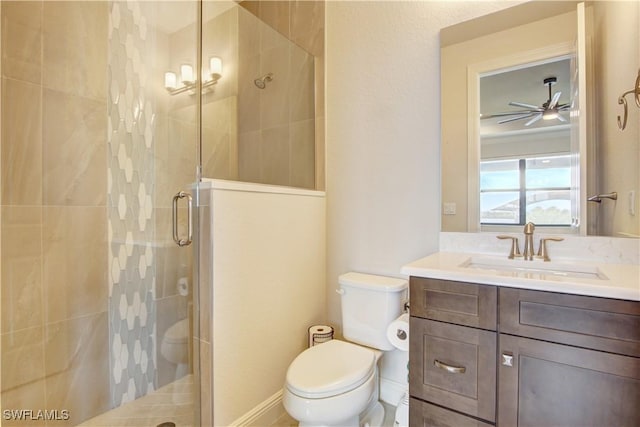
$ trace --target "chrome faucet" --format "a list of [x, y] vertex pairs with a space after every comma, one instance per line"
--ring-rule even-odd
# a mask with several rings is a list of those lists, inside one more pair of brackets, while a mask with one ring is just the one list
[[529, 221], [524, 227], [525, 240], [524, 243], [524, 252], [523, 254], [524, 260], [533, 260], [534, 253], [533, 236], [535, 228], [535, 224]]

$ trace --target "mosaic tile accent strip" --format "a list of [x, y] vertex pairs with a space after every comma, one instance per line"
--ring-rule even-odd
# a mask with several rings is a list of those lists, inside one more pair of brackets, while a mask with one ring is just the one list
[[148, 86], [145, 57], [149, 51], [146, 19], [141, 14], [139, 3], [134, 1], [110, 2], [108, 77], [109, 87], [108, 184], [109, 297], [111, 393], [112, 405], [118, 406], [145, 395], [156, 388], [156, 359], [155, 282], [154, 213], [154, 109], [151, 90]]

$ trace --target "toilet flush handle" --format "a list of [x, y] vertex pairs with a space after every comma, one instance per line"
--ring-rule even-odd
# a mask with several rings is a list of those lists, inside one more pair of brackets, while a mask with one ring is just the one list
[[336, 289], [336, 293], [340, 295], [344, 295], [345, 293], [346, 292], [342, 289]]

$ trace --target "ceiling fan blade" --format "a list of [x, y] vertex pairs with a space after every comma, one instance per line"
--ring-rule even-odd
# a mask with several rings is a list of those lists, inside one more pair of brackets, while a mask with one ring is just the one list
[[480, 119], [486, 119], [500, 117], [516, 115], [529, 114], [535, 113], [537, 111], [523, 110], [519, 110], [521, 111], [501, 112], [486, 115], [482, 114]]
[[561, 92], [559, 91], [555, 93], [551, 99], [550, 102], [549, 106], [546, 108], [551, 109], [555, 108], [560, 98], [561, 94]]
[[533, 118], [526, 123], [525, 122], [525, 126], [529, 126], [534, 123], [542, 119], [542, 113], [538, 114]]
[[566, 104], [561, 104], [557, 106], [557, 110], [561, 111], [568, 110], [571, 106], [571, 104], [569, 103], [564, 103]]
[[533, 110], [537, 111], [541, 111], [543, 110], [539, 107], [534, 105], [517, 102], [509, 102], [509, 105]]
[[531, 117], [534, 113], [529, 113], [506, 119], [498, 121], [497, 123], [500, 124], [502, 124]]
[[563, 122], [567, 123], [565, 122], [568, 122], [567, 119], [566, 119], [559, 114], [558, 115], [556, 118], [560, 121]]

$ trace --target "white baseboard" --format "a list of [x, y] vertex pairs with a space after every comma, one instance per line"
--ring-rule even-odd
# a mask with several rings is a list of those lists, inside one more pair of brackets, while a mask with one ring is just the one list
[[231, 427], [271, 426], [286, 412], [282, 404], [283, 391], [279, 390], [273, 395], [253, 408], [242, 416], [231, 423]]
[[380, 400], [396, 407], [400, 401], [405, 394], [408, 390], [408, 383], [400, 383], [384, 378], [380, 378]]

